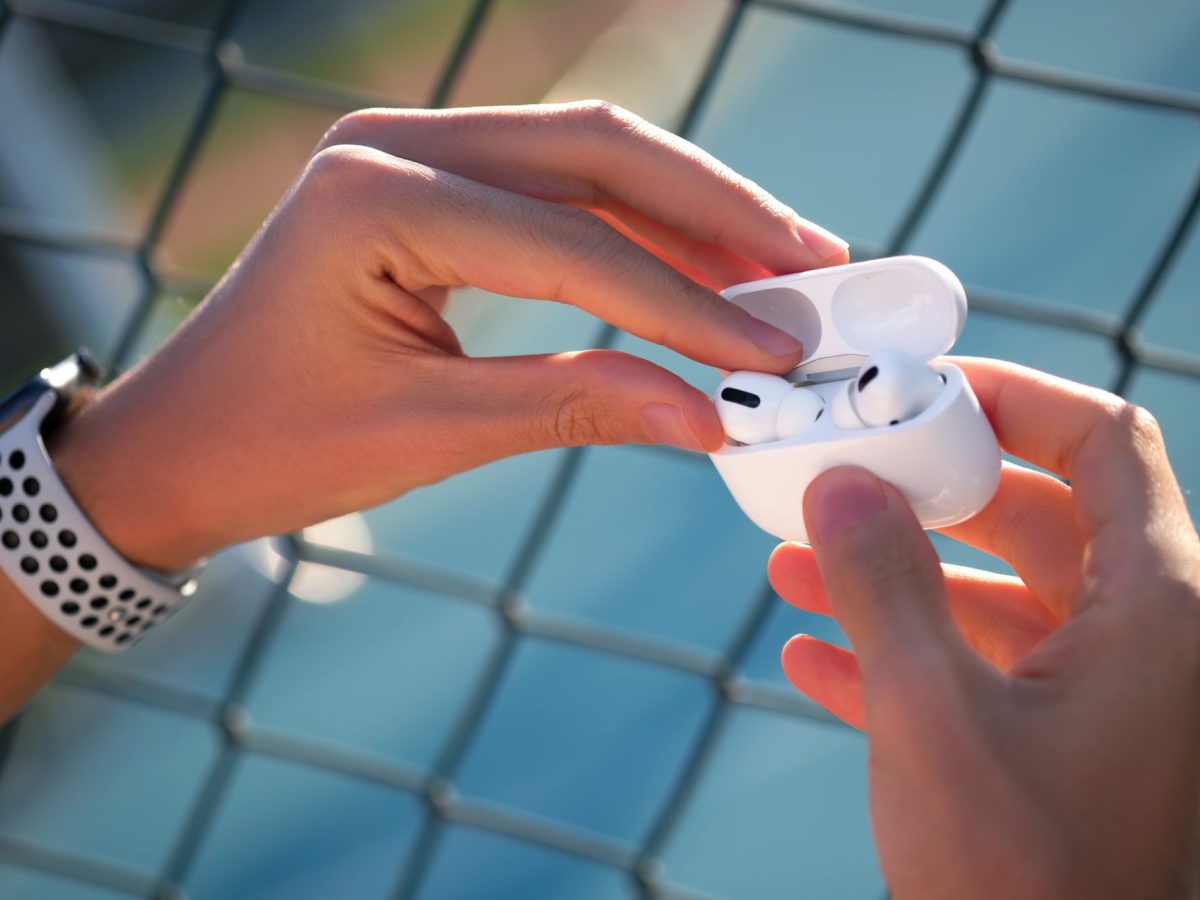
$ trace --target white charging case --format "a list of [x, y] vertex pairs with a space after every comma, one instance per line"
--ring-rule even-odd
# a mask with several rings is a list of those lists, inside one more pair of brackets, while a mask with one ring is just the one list
[[901, 490], [924, 528], [947, 526], [969, 518], [989, 503], [999, 483], [1001, 460], [996, 437], [963, 373], [950, 363], [932, 363], [947, 383], [938, 400], [916, 418], [891, 426], [849, 429], [839, 427], [829, 409], [836, 393], [845, 391], [867, 356], [883, 348], [897, 349], [927, 361], [949, 351], [961, 332], [967, 315], [966, 293], [956, 276], [943, 264], [922, 257], [904, 255], [733, 285], [722, 293], [727, 300], [800, 339], [806, 354], [787, 379], [819, 393], [827, 403], [824, 413], [811, 427], [792, 437], [755, 445], [727, 445], [709, 456], [745, 514], [765, 531], [787, 541], [808, 542], [803, 515], [803, 496], [810, 482], [827, 469], [845, 465], [863, 466]]

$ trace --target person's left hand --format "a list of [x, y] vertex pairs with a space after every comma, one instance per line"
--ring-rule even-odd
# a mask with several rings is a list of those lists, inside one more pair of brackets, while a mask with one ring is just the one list
[[469, 359], [441, 314], [449, 288], [468, 284], [501, 294], [571, 303], [627, 331], [719, 368], [784, 372], [800, 359], [798, 342], [721, 299], [714, 289], [740, 281], [846, 261], [846, 246], [688, 142], [605, 103], [567, 105], [449, 110], [365, 110], [339, 120], [255, 239], [196, 313], [147, 361], [104, 391], [63, 428], [51, 449], [63, 477], [103, 533], [130, 559], [155, 568], [175, 569], [228, 543], [288, 531], [374, 504], [495, 459], [531, 450], [589, 443], [665, 442], [696, 451], [719, 447], [723, 433], [709, 398], [674, 375], [640, 358], [605, 350], [493, 359]]

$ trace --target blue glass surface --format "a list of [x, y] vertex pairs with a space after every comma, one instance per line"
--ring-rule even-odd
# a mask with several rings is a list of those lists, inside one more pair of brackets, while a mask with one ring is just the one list
[[423, 803], [416, 795], [359, 778], [274, 759], [252, 756], [239, 759], [214, 820], [184, 882], [192, 900], [218, 900], [252, 896], [255, 900], [350, 897], [360, 900], [389, 898], [416, 838], [423, 818]]
[[[25, 279], [42, 285], [47, 308], [40, 311], [51, 324], [54, 346], [45, 348], [38, 365], [62, 358], [81, 344], [88, 346], [99, 360], [109, 361], [124, 331], [128, 326], [144, 289], [141, 275], [133, 260], [46, 249], [30, 245], [7, 249], [13, 263]], [[0, 361], [0, 370], [8, 365]]]
[[1200, 162], [1200, 123], [1188, 115], [1007, 82], [989, 86], [980, 113], [929, 212], [917, 230], [910, 249], [943, 260], [965, 283], [1118, 315], [1124, 312], [1182, 208]]
[[832, 617], [820, 615], [795, 608], [781, 599], [776, 598], [749, 645], [739, 666], [739, 673], [753, 681], [783, 687], [789, 685], [780, 665], [781, 652], [785, 643], [796, 634], [806, 634], [823, 641], [850, 649], [848, 639]]
[[448, 570], [500, 585], [506, 578], [545, 500], [563, 451], [547, 451], [505, 459], [458, 475], [441, 483], [413, 490], [397, 500], [363, 513], [377, 554]]
[[973, 308], [969, 313], [963, 333], [950, 352], [955, 355], [988, 357], [1006, 360], [1100, 387], [1109, 388], [1116, 378], [1120, 361], [1115, 344], [1110, 338], [1058, 326], [1041, 324]]
[[977, 24], [988, 5], [987, 0], [832, 0], [836, 5], [870, 10], [895, 15], [936, 21], [948, 24], [969, 27]]
[[687, 459], [639, 448], [600, 448], [586, 452], [551, 534], [523, 589], [534, 608], [720, 652], [763, 589], [765, 561], [776, 541], [751, 524], [737, 506], [714, 469], [705, 459]]
[[475, 289], [465, 289], [454, 292], [447, 307], [446, 319], [455, 330], [466, 354], [479, 357], [538, 354], [586, 349], [594, 346], [608, 325], [583, 311], [564, 303], [514, 298]]
[[[200, 54], [155, 47], [149, 44], [14, 16], [6, 25], [0, 45], [0, 120], [5, 123], [6, 138], [0, 141], [0, 210], [19, 212], [47, 226], [138, 240], [185, 136], [193, 108], [199, 101], [206, 77]], [[71, 68], [85, 44], [92, 76], [77, 82]]]
[[620, 332], [616, 336], [611, 345], [613, 349], [647, 359], [675, 374], [707, 395], [711, 396], [722, 377], [720, 372], [710, 366], [697, 362], [660, 345]]
[[174, 293], [160, 292], [153, 298], [149, 309], [130, 343], [129, 352], [126, 362], [129, 366], [140, 361], [159, 347], [166, 339], [191, 313], [199, 301], [199, 297], [187, 297]]
[[498, 618], [492, 611], [477, 605], [381, 580], [349, 575], [348, 595], [334, 603], [318, 604], [291, 599], [267, 649], [245, 702], [254, 720], [264, 728], [418, 766], [430, 766], [498, 638]]
[[1200, 356], [1200, 216], [1193, 221], [1183, 245], [1176, 254], [1163, 280], [1150, 302], [1150, 306], [1139, 324], [1139, 334], [1148, 342]]
[[479, 730], [453, 781], [462, 794], [632, 843], [643, 838], [666, 799], [713, 703], [713, 692], [708, 680], [667, 668], [588, 649], [531, 638], [523, 638], [488, 707]]
[[[504, 580], [540, 509], [562, 458], [558, 451], [509, 458], [428, 487], [417, 489], [393, 502], [368, 511], [364, 515], [377, 553], [466, 574], [498, 584]], [[450, 301], [447, 317], [468, 355], [484, 357], [535, 354], [586, 349], [595, 345], [605, 325], [574, 307], [554, 303], [513, 299], [475, 290], [457, 292]]]
[[[722, 652], [752, 612], [764, 613], [736, 664], [738, 678], [792, 696], [778, 664], [782, 643], [800, 631], [846, 647], [837, 624], [774, 599], [761, 611], [770, 539], [744, 520], [706, 460], [661, 448], [584, 450], [538, 548], [527, 543], [567, 455], [553, 451], [501, 461], [365, 512], [374, 557], [494, 588], [506, 583], [524, 549], [537, 549], [518, 587], [529, 612], [601, 639], [634, 635], [642, 650]], [[924, 252], [951, 265], [978, 297], [954, 353], [1003, 357], [1100, 386], [1115, 384], [1120, 362], [1112, 339], [983, 309], [1010, 296], [1114, 317], [1125, 313], [1192, 194], [1200, 164], [1200, 122], [1191, 114], [996, 78], [907, 251]], [[224, 696], [271, 592], [271, 563], [254, 546], [217, 557], [191, 607], [126, 655], [81, 654], [65, 683], [48, 689], [26, 713], [0, 775], [0, 836], [13, 839], [0, 866], [0, 898], [116, 900], [124, 894], [36, 870], [60, 853], [156, 880], [211, 769], [221, 733], [211, 722], [138, 702], [182, 693], [213, 705]], [[750, 2], [695, 121], [699, 143], [806, 215], [855, 241], [856, 254], [883, 252], [914, 202], [977, 76], [967, 47], [829, 21], [863, 13], [968, 31], [978, 26], [989, 0], [796, 0], [793, 11]], [[192, 305], [169, 291], [200, 292], [232, 259], [298, 171], [338, 109], [274, 90], [268, 79], [426, 102], [474, 0], [246, 1], [221, 52], [231, 72], [149, 265], [169, 277], [132, 347], [135, 359], [158, 344]], [[117, 8], [172, 22], [211, 25], [218, 1], [82, 0], [70, 9], [22, 7], [0, 31], [0, 121], [0, 233], [28, 222], [138, 241], [209, 77], [199, 55], [100, 34], [40, 17]], [[552, 639], [521, 636], [450, 781], [464, 799], [558, 830], [581, 830], [638, 852], [674, 792], [720, 697], [714, 679]], [[250, 734], [326, 761], [424, 771], [445, 747], [498, 645], [498, 617], [485, 607], [381, 579], [310, 565], [294, 587], [337, 573], [351, 594], [326, 606], [290, 599], [270, 626], [246, 699]], [[823, 722], [734, 704], [663, 848], [665, 879], [682, 897], [886, 897], [867, 826], [864, 737]], [[185, 884], [160, 887], [196, 898], [384, 897], [392, 894], [423, 823], [424, 798], [378, 782], [246, 752], [195, 838]], [[667, 125], [678, 123], [735, 2], [494, 0], [450, 94], [452, 102], [605, 96]], [[994, 34], [1003, 58], [1143, 87], [1200, 92], [1200, 8], [1194, 1], [1010, 0]], [[136, 259], [82, 256], [6, 239], [0, 250], [0, 303], [7, 304], [1, 379], [81, 340], [109, 354], [144, 288]], [[515, 837], [445, 822], [418, 895], [427, 898], [606, 898], [638, 895], [630, 873]], [[469, 289], [451, 301], [448, 317], [470, 355], [497, 356], [610, 346], [649, 358], [710, 393], [720, 373], [606, 326], [569, 305], [508, 299]], [[1139, 367], [1128, 392], [1158, 416], [1194, 515], [1200, 514], [1200, 379]], [[1194, 225], [1136, 328], [1141, 342], [1200, 355], [1200, 225]], [[942, 560], [1007, 572], [1003, 562], [934, 534]], [[19, 841], [52, 851], [43, 860], [22, 860]], [[137, 700], [70, 686], [87, 678]], [[336, 527], [312, 538], [342, 547]]]
[[846, 727], [753, 709], [733, 710], [704, 772], [666, 846], [662, 859], [668, 881], [712, 895], [742, 898], [818, 897], [875, 898], [883, 895], [884, 887], [875, 857], [867, 813], [866, 741], [863, 735]]
[[[229, 83], [223, 89], [196, 154], [156, 246], [154, 262], [159, 269], [171, 272], [179, 271], [200, 282], [215, 283], [241, 251], [304, 168], [320, 138], [339, 116], [334, 108]], [[234, 46], [227, 45], [227, 54], [236, 54]]]
[[[608, 0], [600, 4], [592, 0], [492, 0], [477, 42], [453, 88], [449, 103], [454, 106], [533, 103], [543, 100], [571, 75], [574, 68], [587, 65], [587, 55], [593, 44], [621, 22], [635, 4], [630, 0]], [[568, 99], [583, 99], [595, 94], [592, 90]], [[630, 64], [627, 54], [621, 54], [621, 61]]]
[[1092, 75], [1180, 90], [1200, 92], [1200, 56], [1196, 55], [1200, 40], [1200, 5], [1191, 0], [1155, 0], [1151, 3], [1139, 3], [1128, 0], [1090, 0], [1085, 5], [1075, 0], [1016, 0], [1006, 6], [994, 35], [1002, 54]]
[[501, 835], [453, 825], [442, 838], [417, 898], [421, 900], [455, 900], [486, 897], [490, 900], [525, 900], [536, 897], [599, 900], [639, 896], [628, 874], [592, 861]]
[[1129, 399], [1146, 407], [1158, 420], [1164, 436], [1169, 458], [1185, 497], [1194, 522], [1200, 521], [1200, 432], [1197, 428], [1197, 415], [1200, 410], [1200, 379], [1140, 368], [1134, 375], [1126, 395]]
[[974, 568], [1003, 575], [1013, 575], [1014, 571], [1005, 561], [980, 550], [936, 532], [928, 532], [931, 541], [940, 559], [943, 563]]
[[[471, 0], [349, 0], [332, 4], [315, 0], [252, 0], [242, 6], [233, 35], [251, 63], [331, 82], [389, 99], [393, 105], [425, 106], [468, 12]], [[279, 26], [282, 16], [289, 22], [289, 40], [280, 40]]]
[[169, 22], [195, 26], [207, 26], [214, 23], [222, 7], [222, 0], [195, 0], [167, 2], [160, 0], [82, 0], [88, 4], [119, 12], [160, 19]]
[[128, 900], [136, 895], [91, 885], [86, 883], [33, 870], [0, 863], [0, 895], [7, 900]]
[[850, 240], [886, 243], [908, 208], [970, 86], [971, 72], [966, 54], [957, 48], [925, 42], [903, 41], [859, 29], [823, 23], [784, 12], [752, 8], [745, 18], [693, 137], [699, 144], [806, 216]]
[[21, 717], [14, 745], [0, 774], [0, 834], [56, 850], [92, 857], [154, 876], [165, 862], [217, 753], [217, 732], [202, 721], [83, 690], [58, 686], [47, 688]]
[[204, 571], [195, 596], [180, 612], [155, 628], [154, 640], [146, 640], [123, 653], [112, 655], [86, 649], [71, 663], [71, 667], [85, 676], [92, 671], [129, 675], [218, 702], [225, 696], [250, 636], [276, 586], [254, 562], [268, 553], [263, 543], [237, 546], [214, 557]]

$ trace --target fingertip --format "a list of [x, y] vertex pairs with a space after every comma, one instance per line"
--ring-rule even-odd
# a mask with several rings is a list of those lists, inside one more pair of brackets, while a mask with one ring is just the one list
[[849, 264], [850, 260], [849, 247], [845, 247], [836, 250], [822, 261], [821, 267], [828, 267]]
[[801, 633], [793, 636], [786, 641], [781, 650], [780, 659], [781, 668], [789, 683], [796, 689], [816, 702], [821, 704], [819, 685], [815, 672], [822, 642], [807, 634]]
[[848, 242], [809, 220], [798, 217], [796, 234], [815, 261], [812, 267], [817, 268], [849, 263], [849, 247]]
[[640, 411], [642, 427], [645, 433], [645, 440], [654, 444], [662, 444], [693, 452], [702, 452], [703, 443], [681, 407], [668, 403], [653, 401], [644, 404]]
[[781, 650], [781, 664], [785, 673], [791, 680], [791, 669], [795, 669], [796, 663], [805, 659], [812, 645], [820, 642], [812, 636], [804, 633], [799, 633], [794, 635], [785, 642]]
[[768, 579], [773, 589], [784, 601], [801, 610], [827, 615], [831, 612], [812, 548], [806, 545], [785, 543], [776, 547], [768, 561]]
[[800, 341], [792, 335], [769, 323], [746, 313], [743, 322], [743, 328], [747, 335], [758, 349], [786, 364], [797, 362], [803, 353], [803, 347]]
[[[655, 389], [641, 409], [641, 418], [647, 441], [658, 444], [666, 444], [692, 452], [707, 453], [716, 452], [725, 442], [724, 432], [713, 402], [706, 394], [673, 373], [643, 359], [625, 354], [618, 354], [612, 357], [614, 364], [628, 368], [631, 374], [636, 376], [637, 386], [643, 387], [653, 384]], [[631, 383], [630, 390], [638, 389]], [[616, 351], [604, 351], [612, 355]]]
[[781, 666], [790, 684], [812, 701], [851, 726], [865, 731], [865, 718], [863, 706], [862, 675], [855, 654], [805, 634], [797, 634], [786, 642], [781, 652]]
[[767, 568], [768, 578], [774, 588], [779, 591], [776, 581], [786, 576], [795, 564], [796, 553], [802, 549], [802, 545], [789, 542], [785, 542], [777, 545], [772, 551], [768, 559]]
[[703, 452], [710, 453], [715, 452], [725, 445], [725, 434], [718, 414], [712, 401], [707, 394], [694, 388], [689, 400], [683, 407], [686, 420], [701, 446]]
[[703, 360], [723, 372], [750, 371], [784, 375], [799, 365], [804, 355], [803, 344], [791, 335], [762, 320], [753, 317], [730, 304], [728, 305], [739, 313], [741, 334], [730, 344], [723, 346], [720, 353], [710, 353]]

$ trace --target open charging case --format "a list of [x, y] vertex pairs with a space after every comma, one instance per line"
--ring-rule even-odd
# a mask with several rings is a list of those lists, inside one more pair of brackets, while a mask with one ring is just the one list
[[803, 515], [803, 495], [810, 482], [827, 469], [845, 465], [863, 466], [901, 490], [924, 528], [946, 526], [969, 518], [989, 503], [1000, 481], [1000, 450], [994, 434], [963, 372], [949, 363], [932, 363], [946, 384], [937, 401], [916, 417], [892, 426], [843, 428], [829, 412], [837, 393], [846, 389], [870, 354], [889, 347], [929, 362], [949, 350], [961, 333], [968, 312], [965, 291], [956, 276], [942, 264], [924, 257], [902, 256], [780, 276], [729, 287], [722, 296], [753, 315], [797, 337], [806, 354], [786, 379], [821, 395], [827, 411], [809, 428], [791, 437], [755, 445], [727, 445], [709, 456], [745, 514], [762, 529], [786, 541], [808, 542]]

